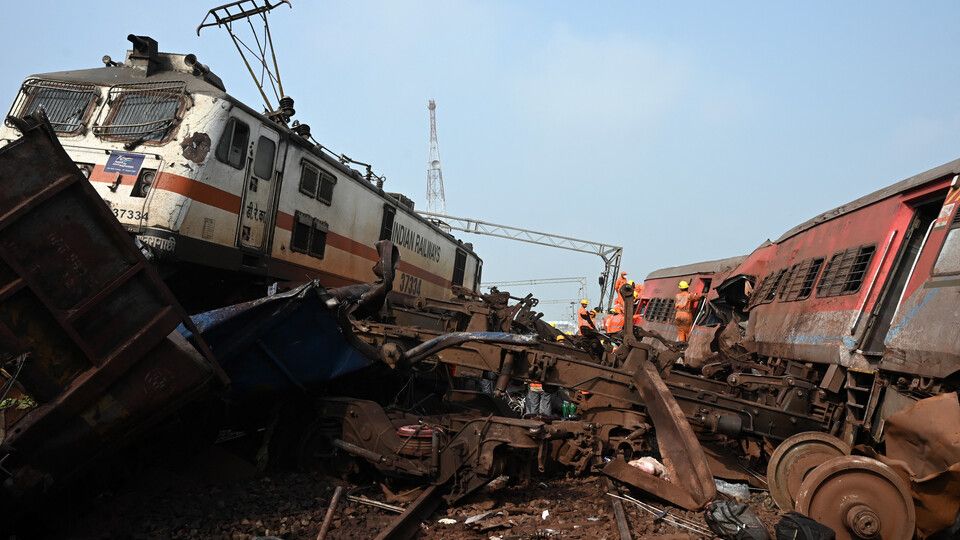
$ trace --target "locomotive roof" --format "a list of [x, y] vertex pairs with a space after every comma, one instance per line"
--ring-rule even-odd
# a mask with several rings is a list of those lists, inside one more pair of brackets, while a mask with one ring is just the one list
[[479, 258], [471, 243], [462, 241], [407, 206], [401, 201], [365, 179], [360, 172], [342, 163], [337, 159], [318, 149], [314, 144], [283, 125], [275, 122], [226, 92], [222, 80], [205, 66], [199, 71], [186, 64], [187, 54], [158, 52], [151, 56], [151, 60], [157, 63], [152, 70], [134, 67], [138, 60], [131, 58], [136, 52], [128, 49], [125, 63], [109, 66], [35, 74], [28, 77], [67, 82], [111, 86], [125, 84], [174, 82], [184, 82], [186, 92], [202, 94], [225, 99], [257, 118], [263, 123], [283, 132], [285, 136], [295, 141], [306, 151], [342, 173], [356, 179], [359, 183], [384, 198], [395, 202], [400, 211], [408, 210], [407, 214], [455, 243], [461, 248]]
[[777, 243], [784, 241], [819, 224], [841, 216], [887, 198], [906, 191], [942, 177], [960, 173], [960, 159], [957, 159], [905, 179], [828, 211], [790, 229], [777, 239]]
[[652, 272], [646, 276], [647, 280], [682, 276], [696, 274], [717, 273], [729, 270], [740, 264], [747, 257], [745, 255], [728, 258], [694, 263], [680, 266], [659, 269]]

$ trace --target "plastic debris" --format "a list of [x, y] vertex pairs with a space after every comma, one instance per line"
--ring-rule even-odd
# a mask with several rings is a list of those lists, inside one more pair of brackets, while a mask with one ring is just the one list
[[726, 495], [741, 503], [747, 502], [750, 496], [749, 487], [747, 484], [738, 484], [730, 483], [720, 479], [715, 479], [716, 488], [719, 493]]
[[449, 525], [456, 524], [457, 520], [456, 519], [448, 518], [442, 518], [437, 521], [437, 523], [445, 525]]
[[543, 510], [543, 512], [541, 514], [541, 518], [542, 520], [546, 520], [549, 516], [550, 514], [549, 510]]
[[664, 476], [665, 468], [661, 462], [650, 456], [645, 456], [643, 457], [629, 461], [628, 465], [635, 467], [648, 474], [655, 476]]

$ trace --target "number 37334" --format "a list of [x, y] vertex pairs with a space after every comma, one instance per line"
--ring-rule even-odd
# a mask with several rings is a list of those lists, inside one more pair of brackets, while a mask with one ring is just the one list
[[112, 208], [113, 212], [118, 219], [123, 219], [142, 220], [148, 219], [149, 212], [143, 212], [139, 210], [134, 210], [119, 208]]
[[404, 274], [400, 274], [399, 291], [401, 293], [413, 296], [420, 296], [421, 294], [422, 279]]

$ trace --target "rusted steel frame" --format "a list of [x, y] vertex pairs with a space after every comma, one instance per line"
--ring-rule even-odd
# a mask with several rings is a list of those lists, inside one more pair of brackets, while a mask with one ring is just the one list
[[[103, 221], [114, 225], [100, 228], [108, 238], [117, 242], [116, 246], [132, 265], [131, 269], [104, 287], [114, 290], [131, 281], [139, 275], [143, 275], [172, 313], [190, 330], [196, 332], [195, 326], [154, 270], [143, 262], [142, 256], [133, 245], [128, 234], [116, 222], [115, 218], [92, 187], [85, 180], [53, 135], [44, 115], [27, 120], [8, 116], [7, 121], [13, 124], [23, 135], [22, 139], [11, 144], [28, 144], [30, 139], [44, 140], [47, 147], [43, 150], [56, 155], [49, 158], [54, 165], [69, 164], [70, 172], [32, 195], [0, 218], [0, 232], [15, 221], [53, 196], [76, 185], [92, 203], [86, 207]], [[32, 273], [23, 268], [7, 253], [3, 252], [3, 259], [27, 285], [38, 299], [88, 358], [94, 366], [104, 365], [112, 359], [100, 363], [93, 361], [97, 357], [73, 328], [73, 314], [66, 315], [55, 306], [34, 281]], [[94, 307], [97, 300], [106, 296], [103, 290], [81, 302], [81, 309], [85, 312]], [[216, 361], [207, 362], [223, 384], [228, 384], [229, 380]], [[208, 360], [214, 357], [202, 339], [197, 339], [194, 345]], [[147, 330], [136, 333], [128, 342], [151, 334]], [[123, 351], [126, 346], [118, 346], [117, 351]], [[175, 323], [164, 335], [175, 328]]]
[[442, 502], [441, 493], [441, 486], [435, 485], [429, 485], [418, 498], [405, 509], [403, 513], [399, 516], [385, 529], [378, 534], [375, 540], [406, 540], [413, 537], [419, 530], [419, 524], [437, 509]]
[[324, 517], [320, 530], [315, 540], [325, 540], [334, 514], [344, 490], [343, 486], [337, 486], [332, 496], [327, 510]]
[[[737, 397], [731, 393], [717, 388], [729, 388], [726, 384], [685, 373], [674, 371], [668, 375], [666, 382], [677, 400], [710, 408], [726, 410], [743, 418], [752, 419], [758, 416], [754, 409], [784, 416], [784, 421], [791, 425], [798, 425], [809, 422], [821, 425], [825, 422], [829, 422], [830, 418], [819, 418], [790, 411], [754, 400], [748, 400]], [[757, 431], [751, 421], [748, 430], [754, 430], [759, 435], [769, 436], [769, 432]]]
[[[621, 540], [632, 540], [632, 536], [629, 527], [629, 522], [627, 521], [623, 505], [621, 500], [613, 497], [610, 497], [611, 503], [614, 513], [615, 521], [619, 535]], [[610, 492], [614, 491], [614, 487], [611, 479], [608, 477], [604, 479], [605, 491]]]
[[[632, 332], [633, 304], [626, 301], [625, 306], [626, 333], [625, 342], [621, 347], [629, 347], [625, 361], [626, 365], [640, 364], [634, 374], [633, 379], [647, 412], [656, 431], [658, 447], [673, 480], [668, 482], [659, 477], [642, 473], [634, 478], [644, 490], [688, 509], [698, 509], [715, 497], [716, 487], [703, 450], [684, 413], [660, 376], [658, 368], [646, 358], [646, 351], [637, 347], [638, 343]], [[620, 459], [610, 463], [604, 470], [613, 467], [614, 472], [625, 473], [624, 466], [638, 471]], [[628, 283], [621, 287], [621, 293], [624, 298], [632, 298], [633, 288]]]
[[[31, 297], [55, 323], [57, 336], [64, 336], [66, 344], [77, 349], [82, 362], [66, 385], [58, 385], [56, 393], [44, 398], [39, 407], [30, 411], [11, 428], [5, 440], [5, 450], [17, 451], [29, 462], [37, 445], [48, 444], [60, 448], [75, 441], [51, 438], [51, 430], [57, 424], [74, 419], [103, 396], [108, 389], [137, 367], [144, 357], [168, 341], [179, 323], [191, 327], [192, 323], [154, 269], [147, 264], [125, 231], [63, 149], [43, 115], [39, 113], [26, 119], [8, 119], [22, 134], [22, 138], [3, 148], [0, 172], [6, 179], [22, 173], [20, 191], [4, 191], [5, 202], [13, 207], [0, 218], [0, 229], [6, 240], [0, 256], [17, 277], [5, 291], [26, 289]], [[62, 236], [63, 240], [78, 253], [92, 253], [99, 249], [109, 250], [108, 256], [118, 271], [98, 275], [96, 283], [106, 280], [104, 284], [90, 290], [83, 298], [70, 297], [68, 302], [57, 301], [37, 271], [17, 261], [28, 254], [13, 251], [38, 244], [38, 237], [14, 237], [10, 227], [20, 226], [31, 214], [48, 205], [49, 201], [71, 203], [90, 223], [94, 236]], [[110, 349], [99, 351], [92, 347], [90, 337], [79, 333], [75, 325], [84, 314], [88, 316], [117, 294], [118, 289], [132, 283], [143, 285], [157, 305], [152, 311], [143, 310], [143, 325], [110, 341]], [[199, 388], [181, 394], [177, 400], [148, 411], [136, 410], [147, 417], [134, 425], [98, 419], [89, 420], [91, 433], [104, 425], [116, 431], [98, 434], [114, 443], [140, 429], [207, 387], [198, 383]], [[196, 367], [201, 379], [215, 373], [226, 379], [201, 339], [193, 344], [203, 357]], [[63, 469], [82, 467], [95, 452], [85, 448], [84, 453], [63, 464]], [[50, 233], [60, 235], [69, 230], [67, 224], [51, 224]], [[44, 167], [40, 172], [19, 169], [38, 162]], [[53, 183], [44, 182], [44, 173], [57, 178]], [[66, 478], [70, 471], [56, 472], [58, 480]], [[123, 405], [135, 410], [140, 403], [134, 401]], [[48, 268], [47, 281], [58, 268]], [[24, 348], [14, 339], [14, 349]]]
[[404, 359], [411, 363], [415, 363], [442, 350], [470, 342], [477, 343], [513, 345], [531, 345], [537, 343], [536, 336], [511, 334], [502, 332], [455, 332], [436, 337], [404, 352]]

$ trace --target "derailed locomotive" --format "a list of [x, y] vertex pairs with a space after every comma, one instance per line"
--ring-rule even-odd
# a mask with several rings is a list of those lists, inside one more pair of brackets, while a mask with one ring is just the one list
[[[381, 238], [391, 240], [403, 251], [395, 295], [447, 297], [454, 286], [477, 290], [482, 262], [469, 244], [460, 241], [416, 214], [408, 197], [383, 191], [383, 178], [351, 168], [349, 157], [335, 155], [312, 139], [308, 126], [267, 117], [227, 93], [222, 80], [192, 54], [159, 53], [157, 42], [146, 36], [127, 36], [133, 45], [122, 64], [104, 56], [105, 67], [40, 74], [27, 77], [8, 114], [20, 119], [42, 108], [63, 145], [125, 228], [148, 247], [173, 291], [194, 311], [263, 295], [269, 284], [317, 279], [332, 287], [372, 281], [371, 267], [378, 257], [372, 245]], [[10, 122], [0, 128], [0, 146], [21, 136]], [[292, 101], [283, 103], [292, 115]]]

